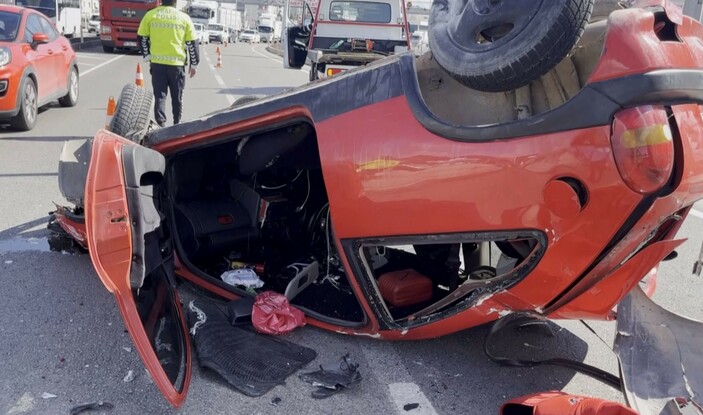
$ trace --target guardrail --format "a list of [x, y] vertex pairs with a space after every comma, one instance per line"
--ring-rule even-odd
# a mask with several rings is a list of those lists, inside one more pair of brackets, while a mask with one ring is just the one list
[[93, 47], [100, 46], [100, 38], [93, 36], [88, 37], [84, 37], [82, 42], [80, 37], [71, 38], [69, 39], [72, 45], [74, 50], [80, 50]]

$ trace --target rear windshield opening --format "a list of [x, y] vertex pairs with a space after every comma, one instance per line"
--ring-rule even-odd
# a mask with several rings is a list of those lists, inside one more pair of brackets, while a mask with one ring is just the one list
[[384, 3], [378, 3], [358, 1], [332, 1], [330, 5], [329, 17], [331, 21], [344, 21], [370, 23], [391, 23], [391, 8], [390, 4]]

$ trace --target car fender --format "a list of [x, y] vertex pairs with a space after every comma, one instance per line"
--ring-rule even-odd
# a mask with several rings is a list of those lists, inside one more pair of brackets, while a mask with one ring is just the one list
[[[78, 65], [77, 58], [74, 56], [71, 60], [69, 66], [68, 65], [69, 73], [68, 71], [69, 75], [70, 75], [70, 70], [74, 66], [76, 70], [80, 80], [80, 73]], [[70, 88], [70, 76], [66, 80], [66, 90], [67, 92]]]

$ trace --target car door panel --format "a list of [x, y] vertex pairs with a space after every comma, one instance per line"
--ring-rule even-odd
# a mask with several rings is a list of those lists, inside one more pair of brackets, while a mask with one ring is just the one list
[[40, 17], [43, 31], [41, 32], [49, 36], [50, 42], [45, 46], [48, 46], [48, 51], [51, 61], [51, 65], [53, 73], [53, 77], [52, 82], [54, 86], [52, 93], [53, 94], [60, 90], [63, 96], [63, 91], [68, 89], [68, 69], [70, 64], [68, 51], [70, 45], [66, 38], [58, 35], [53, 26], [47, 19]]
[[179, 407], [185, 398], [190, 380], [191, 364], [189, 341], [175, 286], [172, 250], [155, 194], [165, 169], [165, 161], [162, 155], [101, 129], [94, 138], [85, 191], [85, 216], [87, 239], [92, 262], [102, 282], [114, 295], [126, 326], [141, 358], [157, 386], [171, 404]]
[[55, 92], [56, 86], [54, 71], [55, 58], [53, 56], [53, 51], [48, 44], [41, 44], [32, 46], [32, 39], [34, 34], [42, 33], [43, 29], [38, 16], [32, 13], [27, 17], [25, 29], [24, 40], [27, 44], [24, 50], [27, 58], [33, 68], [36, 79], [38, 99], [41, 104], [51, 95]]

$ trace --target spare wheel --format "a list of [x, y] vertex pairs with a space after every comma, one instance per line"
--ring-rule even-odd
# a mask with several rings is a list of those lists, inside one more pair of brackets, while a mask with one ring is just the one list
[[578, 41], [590, 17], [594, 0], [434, 0], [430, 11], [429, 28], [430, 49], [438, 63], [456, 79], [470, 88], [490, 92], [509, 91], [528, 84], [553, 68], [569, 53]]

